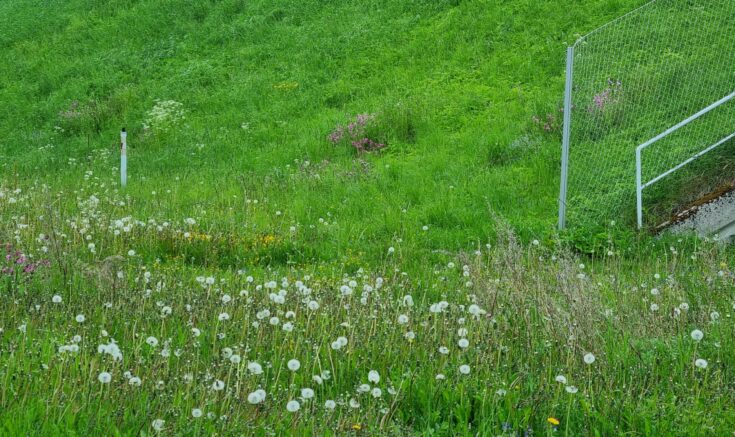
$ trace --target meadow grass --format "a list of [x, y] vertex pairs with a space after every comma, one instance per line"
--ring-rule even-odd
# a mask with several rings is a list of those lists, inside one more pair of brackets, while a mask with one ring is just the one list
[[[76, 0], [35, 3], [11, 0], [0, 5], [0, 141], [0, 380], [0, 430], [6, 435], [215, 435], [546, 435], [717, 435], [733, 431], [733, 253], [715, 241], [637, 236], [624, 222], [595, 229], [592, 237], [559, 236], [554, 230], [560, 142], [558, 120], [547, 130], [533, 120], [558, 113], [563, 79], [563, 49], [580, 35], [638, 5], [641, 1], [480, 1], [272, 2], [164, 0], [101, 2]], [[328, 135], [360, 114], [375, 114], [368, 135], [387, 146], [375, 153], [357, 153], [348, 141], [330, 142]], [[129, 186], [118, 187], [119, 128], [129, 130]]]

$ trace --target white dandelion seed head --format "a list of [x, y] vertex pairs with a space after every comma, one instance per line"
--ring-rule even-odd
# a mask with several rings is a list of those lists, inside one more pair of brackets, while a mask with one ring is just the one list
[[315, 394], [313, 389], [309, 388], [304, 388], [302, 389], [301, 390], [301, 397], [304, 399], [311, 399], [313, 398]]
[[575, 386], [570, 385], [565, 387], [566, 392], [571, 393], [569, 394], [574, 394], [578, 392], [578, 388]]
[[112, 377], [110, 373], [106, 372], [102, 371], [104, 372], [99, 373], [98, 378], [99, 382], [103, 384], [107, 384], [111, 382]]
[[704, 359], [698, 358], [700, 359], [695, 360], [695, 366], [701, 369], [706, 369], [708, 365], [708, 361]]
[[265, 391], [261, 389], [260, 389], [253, 392], [249, 393], [247, 397], [248, 403], [253, 404], [258, 404], [262, 403], [265, 399]]
[[216, 379], [212, 384], [211, 387], [214, 391], [220, 391], [224, 389], [225, 387], [225, 383], [221, 380]]
[[696, 341], [698, 342], [702, 340], [704, 335], [702, 331], [698, 329], [696, 329], [691, 332], [691, 338]]
[[469, 374], [471, 370], [469, 365], [464, 364], [459, 367], [459, 370], [461, 374], [467, 375]]
[[296, 371], [301, 367], [301, 363], [296, 359], [292, 359], [288, 361], [287, 365], [288, 369], [295, 372]]
[[254, 375], [259, 375], [263, 373], [263, 370], [261, 365], [257, 362], [249, 362], [247, 367], [249, 372]]
[[586, 364], [590, 365], [594, 363], [596, 359], [595, 355], [591, 353], [588, 353], [584, 355], [583, 359]]
[[292, 412], [296, 412], [300, 409], [300, 405], [298, 401], [294, 400], [292, 400], [288, 402], [286, 406], [287, 411]]
[[378, 372], [374, 370], [370, 370], [368, 374], [368, 381], [375, 384], [378, 384], [380, 380], [380, 376]]

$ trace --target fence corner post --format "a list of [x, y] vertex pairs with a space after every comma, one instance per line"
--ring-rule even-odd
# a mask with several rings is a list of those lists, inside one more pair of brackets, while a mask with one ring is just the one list
[[637, 204], [636, 208], [637, 214], [637, 220], [638, 230], [642, 229], [643, 225], [642, 195], [642, 161], [641, 156], [642, 148], [639, 146], [636, 150], [636, 190]]
[[574, 51], [574, 46], [567, 47], [566, 69], [565, 90], [563, 116], [563, 135], [561, 165], [561, 174], [559, 204], [558, 229], [563, 230], [566, 224], [566, 209], [567, 191], [568, 169], [571, 118], [572, 106], [572, 95]]

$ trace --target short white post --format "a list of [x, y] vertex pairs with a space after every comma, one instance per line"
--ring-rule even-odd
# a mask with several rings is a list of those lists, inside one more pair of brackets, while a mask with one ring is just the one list
[[121, 162], [120, 166], [121, 184], [122, 188], [126, 186], [127, 178], [127, 158], [126, 154], [127, 144], [126, 145], [127, 133], [124, 127], [120, 133], [121, 139]]

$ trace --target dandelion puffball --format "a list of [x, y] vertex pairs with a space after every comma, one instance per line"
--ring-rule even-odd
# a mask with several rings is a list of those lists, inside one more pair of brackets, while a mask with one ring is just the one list
[[704, 359], [700, 359], [702, 358], [695, 360], [695, 366], [701, 369], [706, 369], [708, 365], [708, 362]]
[[559, 383], [567, 385], [567, 378], [563, 375], [559, 375], [554, 379]]
[[262, 403], [265, 399], [266, 395], [264, 390], [260, 389], [253, 392], [248, 395], [247, 399], [250, 404], [258, 404]]
[[107, 372], [101, 372], [98, 376], [98, 378], [99, 382], [103, 384], [107, 384], [111, 382], [111, 374]]
[[696, 341], [698, 342], [702, 340], [703, 338], [703, 333], [701, 330], [697, 329], [696, 329], [691, 332], [691, 338]]
[[368, 381], [375, 384], [379, 383], [380, 379], [379, 373], [378, 372], [374, 370], [370, 370], [368, 374]]
[[289, 412], [296, 412], [300, 409], [300, 405], [298, 401], [294, 400], [292, 400], [287, 403], [286, 407]]
[[595, 362], [596, 358], [593, 353], [586, 353], [583, 358], [585, 363], [589, 365], [593, 364]]
[[465, 375], [469, 374], [471, 369], [470, 370], [470, 366], [465, 364], [466, 365], [461, 365], [459, 368], [460, 373], [464, 374]]
[[249, 362], [247, 367], [249, 372], [254, 375], [258, 375], [263, 373], [263, 371], [262, 367], [259, 363], [255, 362]]
[[300, 362], [296, 359], [292, 359], [288, 361], [287, 365], [288, 369], [295, 372], [295, 371], [299, 370], [300, 366], [301, 366]]

